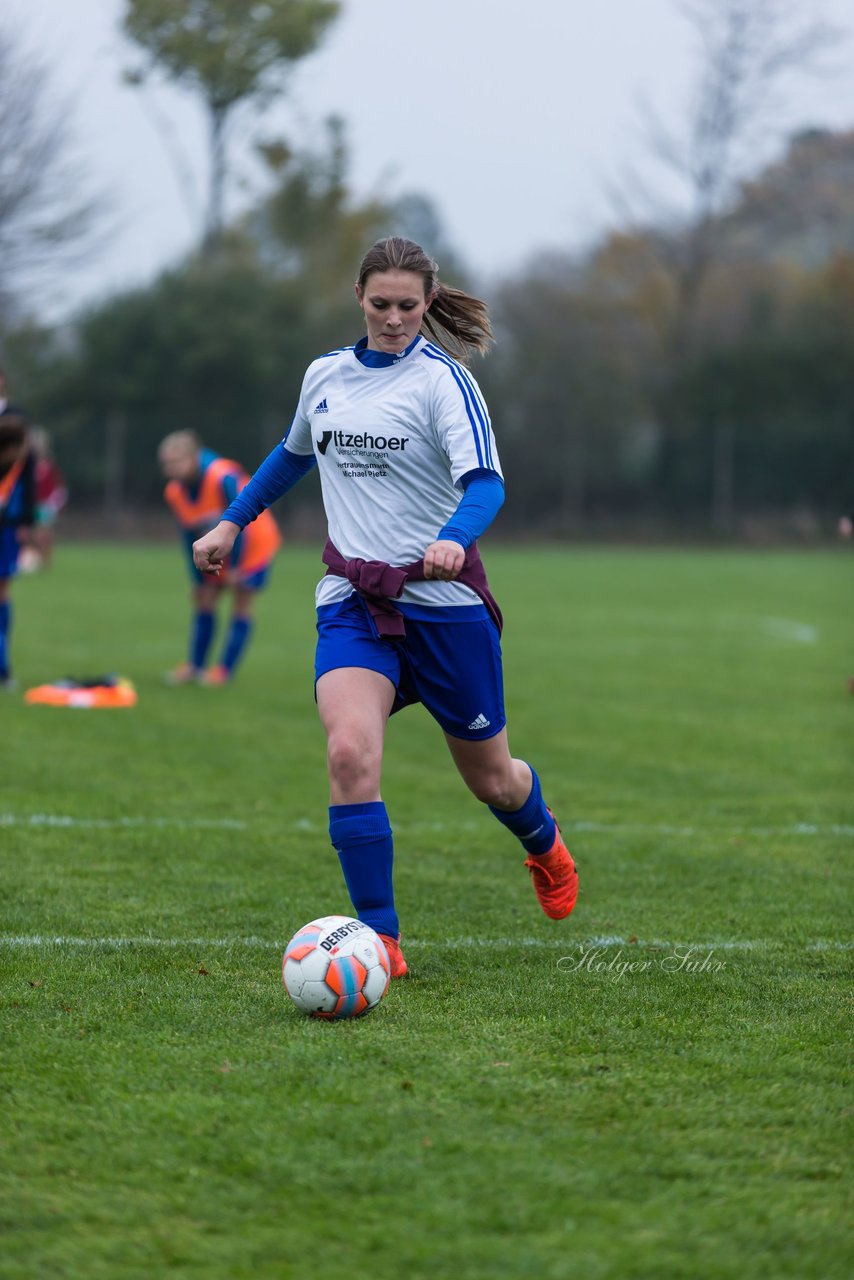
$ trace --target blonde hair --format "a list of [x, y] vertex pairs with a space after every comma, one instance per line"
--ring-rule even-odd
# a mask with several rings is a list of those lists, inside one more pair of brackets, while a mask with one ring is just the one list
[[177, 453], [186, 455], [198, 453], [202, 446], [201, 440], [195, 431], [187, 429], [173, 432], [163, 438], [158, 447], [158, 458], [167, 453]]
[[362, 292], [370, 274], [395, 270], [411, 272], [420, 276], [424, 284], [425, 297], [435, 296], [422, 322], [422, 333], [431, 337], [448, 353], [465, 362], [474, 354], [486, 354], [493, 339], [487, 304], [461, 290], [442, 284], [438, 276], [438, 266], [418, 244], [405, 238], [393, 236], [377, 241], [365, 255], [359, 268], [358, 285]]

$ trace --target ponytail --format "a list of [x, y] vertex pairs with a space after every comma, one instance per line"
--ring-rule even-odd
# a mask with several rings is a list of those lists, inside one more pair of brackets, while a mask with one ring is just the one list
[[473, 354], [485, 355], [493, 340], [493, 336], [486, 304], [481, 300], [457, 289], [438, 283], [437, 293], [429, 309], [425, 314], [422, 326], [444, 350], [466, 363]]

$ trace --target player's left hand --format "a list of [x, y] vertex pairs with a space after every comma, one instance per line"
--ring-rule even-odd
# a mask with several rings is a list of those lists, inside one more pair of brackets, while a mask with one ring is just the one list
[[465, 559], [465, 549], [459, 544], [449, 540], [440, 540], [429, 545], [425, 553], [423, 564], [426, 579], [436, 579], [448, 581], [455, 579], [462, 569]]

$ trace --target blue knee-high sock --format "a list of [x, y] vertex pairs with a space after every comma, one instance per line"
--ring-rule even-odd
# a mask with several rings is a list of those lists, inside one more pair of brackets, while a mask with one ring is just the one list
[[11, 601], [0, 603], [0, 678], [4, 679], [9, 676], [9, 637], [11, 629], [12, 613]]
[[521, 842], [526, 851], [535, 855], [547, 853], [554, 843], [556, 831], [555, 819], [549, 814], [543, 799], [539, 779], [534, 769], [530, 765], [532, 777], [532, 788], [526, 801], [519, 810], [506, 812], [489, 805], [490, 810], [500, 822], [508, 828]]
[[189, 660], [191, 665], [195, 668], [200, 669], [204, 668], [213, 638], [215, 629], [215, 613], [209, 612], [197, 611], [192, 620], [190, 637]]
[[393, 864], [393, 839], [385, 804], [378, 802], [329, 806], [329, 827], [330, 839], [338, 854], [350, 898], [358, 918], [379, 932], [397, 938], [399, 931], [399, 922], [395, 908], [392, 876]]
[[250, 636], [252, 628], [252, 623], [250, 619], [238, 616], [232, 618], [222, 658], [222, 664], [228, 672], [233, 672], [242, 656]]

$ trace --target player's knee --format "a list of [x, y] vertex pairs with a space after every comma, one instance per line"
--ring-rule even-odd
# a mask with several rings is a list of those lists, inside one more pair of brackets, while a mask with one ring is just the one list
[[197, 609], [207, 612], [215, 610], [218, 600], [218, 590], [216, 584], [204, 583], [198, 586], [195, 593], [195, 604]]
[[479, 772], [466, 778], [467, 785], [478, 800], [485, 804], [504, 809], [510, 801], [512, 792], [512, 781], [507, 775], [505, 770], [490, 770]]
[[378, 779], [380, 763], [380, 752], [364, 739], [361, 735], [344, 732], [339, 732], [330, 736], [327, 748], [327, 760], [330, 779], [342, 790], [351, 791]]

